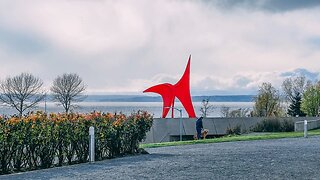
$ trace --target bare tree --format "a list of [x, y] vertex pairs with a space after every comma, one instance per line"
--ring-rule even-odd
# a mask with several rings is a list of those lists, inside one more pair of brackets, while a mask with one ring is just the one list
[[220, 108], [220, 112], [222, 116], [223, 117], [230, 117], [230, 107], [224, 106], [224, 105]]
[[85, 96], [83, 94], [86, 88], [86, 85], [84, 85], [83, 80], [76, 74], [63, 74], [62, 76], [58, 76], [53, 82], [51, 89], [50, 89], [53, 95], [53, 100], [57, 102], [62, 103], [61, 104], [65, 110], [66, 113], [68, 113], [71, 107], [74, 107], [73, 102], [79, 102], [83, 100]]
[[214, 108], [213, 105], [212, 106], [209, 102], [209, 99], [203, 99], [202, 102], [202, 106], [200, 108], [201, 116], [203, 117], [207, 117], [210, 112], [212, 112], [213, 108]]
[[36, 106], [44, 97], [44, 92], [42, 88], [43, 84], [42, 80], [28, 73], [21, 73], [21, 74], [13, 77], [9, 77], [2, 81], [0, 85], [0, 101], [6, 105], [16, 109], [18, 112], [20, 117], [22, 116], [24, 111], [28, 109]]

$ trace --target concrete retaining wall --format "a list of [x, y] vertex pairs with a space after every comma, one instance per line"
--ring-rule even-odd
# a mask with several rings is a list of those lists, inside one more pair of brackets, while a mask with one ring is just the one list
[[[320, 127], [320, 119], [316, 119], [318, 120], [307, 120], [307, 128], [308, 130], [315, 129]], [[295, 132], [300, 132], [304, 131], [304, 121], [297, 121], [299, 122], [295, 122]]]
[[[205, 129], [209, 129], [209, 136], [225, 135], [228, 127], [232, 128], [240, 125], [242, 131], [246, 131], [258, 123], [267, 118], [249, 117], [242, 118], [203, 118], [203, 125]], [[153, 143], [174, 141], [179, 139], [179, 118], [155, 118], [151, 130], [147, 134], [146, 141], [145, 139], [144, 143]], [[192, 138], [195, 133], [196, 133], [195, 126], [196, 119], [188, 118], [182, 118], [183, 126], [182, 130], [182, 134], [184, 139], [188, 138]], [[290, 119], [296, 122], [306, 120], [304, 119], [311, 120], [316, 120], [319, 118], [313, 117], [293, 117], [291, 118], [280, 118], [283, 119]]]

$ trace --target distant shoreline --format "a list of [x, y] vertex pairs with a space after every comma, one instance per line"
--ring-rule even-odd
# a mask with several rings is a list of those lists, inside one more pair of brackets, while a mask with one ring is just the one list
[[[84, 100], [84, 102], [162, 102], [162, 100], [161, 96], [153, 96], [133, 95], [88, 95]], [[205, 99], [209, 99], [209, 102], [252, 102], [254, 98], [254, 95], [215, 95], [213, 96], [192, 96], [192, 101], [195, 102], [200, 102]]]
[[[93, 111], [104, 112], [111, 112], [109, 113], [121, 112], [125, 114], [129, 114], [133, 112], [136, 112], [140, 110], [146, 111], [154, 115], [155, 118], [159, 118], [162, 114], [162, 110], [163, 102], [98, 102], [92, 101], [90, 102], [77, 102], [77, 108], [73, 109], [73, 112], [80, 113], [88, 113]], [[253, 105], [253, 102], [210, 102], [212, 109], [208, 116], [211, 117], [221, 117], [221, 107], [227, 107], [231, 110], [242, 109], [252, 109]], [[57, 106], [57, 102], [45, 101], [47, 102], [41, 101], [36, 108], [30, 109], [30, 111], [36, 111], [41, 110], [50, 113], [55, 113], [64, 112], [63, 107]], [[0, 115], [11, 115], [16, 114], [16, 110], [12, 108], [5, 106], [0, 106]], [[202, 102], [193, 102], [194, 109], [197, 115], [200, 116], [200, 109], [202, 105]], [[175, 107], [183, 109], [182, 116], [187, 118], [187, 113], [180, 102], [176, 102]], [[176, 117], [179, 117], [179, 112], [174, 110]]]

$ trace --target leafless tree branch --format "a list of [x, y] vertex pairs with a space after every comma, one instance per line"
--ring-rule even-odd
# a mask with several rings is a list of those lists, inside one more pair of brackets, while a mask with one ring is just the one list
[[81, 78], [76, 74], [63, 74], [62, 76], [58, 76], [53, 82], [51, 89], [50, 89], [53, 95], [53, 100], [60, 103], [63, 107], [64, 108], [66, 113], [68, 113], [69, 112], [71, 107], [73, 107], [73, 102], [78, 102], [82, 101], [85, 97], [83, 94], [86, 88]]
[[15, 109], [19, 112], [19, 116], [21, 117], [24, 111], [37, 105], [44, 97], [44, 92], [42, 88], [43, 84], [42, 80], [28, 73], [21, 73], [20, 75], [6, 78], [5, 80], [0, 83], [0, 90], [1, 92], [0, 97], [0, 101], [6, 105], [11, 107]]

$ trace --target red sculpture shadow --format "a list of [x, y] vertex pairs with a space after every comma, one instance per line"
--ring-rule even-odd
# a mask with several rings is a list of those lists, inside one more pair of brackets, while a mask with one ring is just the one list
[[163, 107], [162, 118], [166, 117], [170, 109], [169, 107], [173, 108], [172, 109], [172, 118], [174, 118], [173, 107], [174, 107], [175, 97], [177, 97], [180, 101], [191, 119], [196, 117], [191, 98], [190, 93], [190, 64], [191, 56], [190, 54], [187, 66], [183, 75], [179, 81], [174, 85], [167, 83], [156, 85], [149, 88], [142, 92], [152, 92], [157, 93], [161, 95], [163, 100]]

